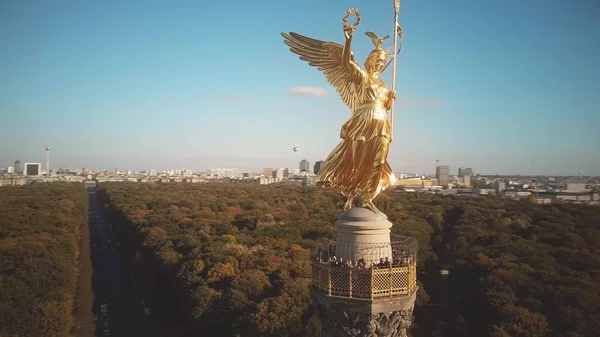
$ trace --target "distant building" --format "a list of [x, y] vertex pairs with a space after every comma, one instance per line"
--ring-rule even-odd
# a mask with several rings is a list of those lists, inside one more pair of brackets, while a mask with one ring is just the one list
[[512, 190], [508, 190], [510, 191], [505, 191], [504, 196], [506, 197], [518, 199], [519, 198], [526, 197], [531, 195], [531, 192], [529, 191], [524, 191]]
[[273, 177], [273, 168], [264, 168], [263, 171], [263, 175], [266, 177]]
[[26, 179], [22, 177], [14, 177], [10, 178], [0, 178], [0, 186], [14, 186], [25, 185], [26, 183]]
[[458, 184], [463, 186], [466, 187], [470, 187], [471, 185], [471, 175], [465, 175], [463, 176], [459, 176], [458, 180]]
[[[237, 168], [211, 168], [213, 169], [209, 169], [207, 173], [211, 176], [216, 177], [238, 177], [239, 175], [239, 169]], [[170, 170], [170, 171], [166, 173], [170, 176], [176, 175], [180, 175], [181, 174], [181, 170]]]
[[300, 172], [310, 172], [310, 165], [308, 160], [304, 159], [300, 161], [300, 165], [299, 166]]
[[24, 166], [24, 174], [27, 176], [37, 176], [41, 175], [41, 163], [25, 163]]
[[449, 173], [450, 171], [449, 166], [445, 165], [438, 165], [436, 168], [436, 178], [438, 181], [438, 185], [443, 186], [444, 186], [448, 185], [449, 177]]
[[550, 204], [552, 203], [552, 199], [550, 198], [535, 198], [535, 202], [538, 204]]
[[273, 177], [277, 179], [281, 179], [285, 177], [285, 170], [287, 169], [282, 168], [276, 169], [278, 170], [273, 171]]
[[475, 189], [472, 189], [473, 194], [478, 195], [491, 195], [495, 194], [495, 190], [493, 189], [477, 188], [473, 188]]
[[304, 171], [300, 173], [299, 177], [301, 178], [302, 182], [303, 185], [307, 185], [312, 186], [316, 184], [318, 179], [317, 175], [314, 174], [309, 171]]
[[14, 165], [15, 169], [15, 173], [19, 174], [23, 174], [22, 173], [21, 161], [20, 160], [16, 160]]
[[461, 177], [468, 176], [472, 176], [473, 174], [473, 169], [471, 168], [462, 168], [462, 167], [458, 169], [458, 176]]
[[259, 184], [263, 185], [277, 183], [281, 182], [282, 179], [269, 176], [261, 176], [259, 180]]
[[397, 186], [414, 187], [424, 187], [435, 186], [437, 183], [437, 181], [427, 179], [423, 179], [420, 177], [413, 177], [411, 178], [399, 179], [395, 182]]
[[15, 168], [13, 166], [9, 166], [8, 168], [7, 166], [7, 170], [6, 172], [10, 174], [15, 173]]
[[505, 182], [500, 181], [496, 181], [494, 185], [494, 189], [497, 194], [499, 194], [506, 189], [505, 184], [506, 186]]
[[319, 174], [321, 169], [325, 163], [324, 161], [317, 161], [314, 166], [314, 174], [318, 175]]
[[537, 198], [546, 198], [554, 200], [560, 200], [570, 202], [585, 202], [596, 201], [600, 200], [600, 193], [595, 193], [590, 191], [582, 192], [559, 192], [541, 191], [537, 191], [532, 194]]
[[566, 191], [569, 192], [585, 192], [586, 190], [586, 183], [584, 182], [575, 181], [571, 181], [566, 183]]

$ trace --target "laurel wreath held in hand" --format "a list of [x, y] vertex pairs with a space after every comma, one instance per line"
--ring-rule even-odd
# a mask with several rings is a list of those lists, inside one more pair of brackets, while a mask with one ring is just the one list
[[[348, 9], [343, 19], [344, 26], [347, 27], [351, 26], [355, 28], [357, 28], [360, 23], [361, 19], [361, 16], [359, 11], [355, 8], [351, 8], [349, 9]], [[348, 19], [351, 14], [355, 15], [356, 20], [354, 24], [350, 25], [348, 25]]]

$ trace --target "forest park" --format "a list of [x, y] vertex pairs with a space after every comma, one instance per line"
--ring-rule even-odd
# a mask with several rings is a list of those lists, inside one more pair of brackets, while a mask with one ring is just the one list
[[[319, 238], [334, 238], [336, 217], [341, 213], [345, 199], [329, 189], [291, 185], [199, 184], [175, 183], [171, 184], [105, 183], [98, 190], [126, 256], [134, 261], [136, 274], [153, 317], [149, 321], [156, 336], [172, 337], [201, 335], [210, 329], [218, 329], [220, 336], [319, 336], [321, 326], [310, 304], [309, 286], [310, 252]], [[537, 205], [525, 200], [512, 200], [495, 197], [462, 197], [412, 193], [390, 190], [379, 195], [375, 203], [394, 223], [392, 233], [414, 236], [419, 242], [418, 269], [419, 287], [412, 336], [420, 336], [430, 325], [430, 309], [442, 301], [447, 305], [448, 336], [537, 337], [547, 336], [566, 337], [597, 336], [600, 326], [600, 207], [566, 204]], [[56, 183], [0, 188], [0, 337], [76, 335], [82, 328], [80, 317], [85, 308], [81, 298], [82, 260], [78, 244], [86, 226], [87, 201], [84, 185]], [[444, 286], [440, 281], [439, 269], [443, 265], [451, 271]]]
[[[87, 233], [87, 199], [85, 187], [80, 184], [56, 183], [54, 184], [33, 184], [0, 188], [0, 337], [50, 336], [87, 336], [93, 330], [91, 312], [91, 286], [89, 256], [89, 250], [81, 258], [87, 261], [87, 276], [81, 279], [78, 269], [80, 232]], [[85, 282], [86, 287], [77, 287]]]
[[[318, 238], [335, 236], [335, 219], [342, 211], [345, 199], [339, 194], [327, 189], [292, 185], [198, 184], [164, 184], [106, 183], [99, 190], [124, 247], [129, 250], [150, 305], [156, 313], [154, 330], [165, 336], [184, 336], [198, 334], [207, 329], [218, 328], [222, 336], [318, 336], [321, 326], [310, 305], [309, 287], [310, 251]], [[408, 193], [391, 190], [379, 195], [375, 203], [394, 223], [392, 233], [415, 236], [419, 243], [418, 275], [420, 283], [412, 335], [416, 336], [432, 323], [427, 320], [428, 307], [439, 301], [439, 270], [442, 262], [449, 264], [450, 274], [446, 284], [449, 330], [446, 335], [457, 336], [529, 337], [555, 336], [560, 337], [595, 336], [600, 327], [600, 207], [566, 204], [537, 205], [525, 200], [512, 200], [495, 197], [463, 197]]]

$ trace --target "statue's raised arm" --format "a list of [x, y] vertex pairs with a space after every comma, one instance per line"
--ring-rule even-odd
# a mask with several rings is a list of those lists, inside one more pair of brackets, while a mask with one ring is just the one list
[[[360, 16], [356, 10], [350, 9], [346, 15], [344, 27], [345, 42], [343, 46], [339, 43], [323, 41], [307, 37], [293, 32], [280, 34], [285, 38], [284, 42], [289, 46], [291, 51], [299, 55], [301, 60], [306, 61], [312, 66], [323, 72], [328, 82], [335, 87], [337, 92], [348, 107], [354, 112], [360, 104], [364, 84], [366, 75], [359, 65], [354, 62], [351, 46], [353, 34], [360, 20]], [[357, 22], [353, 25], [346, 24], [349, 13], [357, 15]]]

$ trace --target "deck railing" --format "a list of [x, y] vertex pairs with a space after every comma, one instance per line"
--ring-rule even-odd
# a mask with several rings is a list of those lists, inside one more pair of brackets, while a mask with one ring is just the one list
[[316, 262], [312, 261], [312, 267], [311, 282], [313, 287], [331, 296], [368, 299], [412, 294], [416, 287], [417, 282], [416, 271], [416, 263], [412, 262], [405, 266], [376, 267], [370, 268], [361, 268], [342, 266], [337, 266], [327, 263]]

